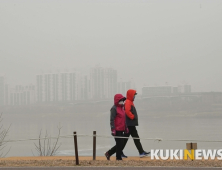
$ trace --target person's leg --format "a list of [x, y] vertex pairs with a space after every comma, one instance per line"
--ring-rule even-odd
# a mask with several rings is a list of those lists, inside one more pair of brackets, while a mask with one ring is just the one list
[[[134, 142], [138, 150], [139, 154], [142, 154], [144, 151], [140, 141], [140, 139], [134, 139]], [[131, 132], [131, 136], [135, 138], [139, 138], [139, 136], [135, 126], [133, 126], [131, 130], [133, 130]]]
[[[123, 150], [124, 138], [121, 138], [121, 143], [120, 141], [121, 145], [120, 149], [121, 151], [121, 158], [123, 158], [122, 155], [126, 156], [123, 154]], [[126, 137], [124, 135], [124, 131], [122, 131], [121, 136], [124, 137]]]
[[[109, 159], [110, 161], [110, 157], [114, 154], [116, 153], [116, 145], [114, 146], [109, 150], [106, 152], [105, 151], [105, 155], [108, 161]], [[114, 137], [115, 141], [116, 141], [116, 140]]]
[[116, 154], [116, 145], [112, 147], [108, 152], [109, 156], [112, 156], [115, 152]]
[[[114, 146], [109, 150], [106, 152], [110, 155], [108, 156], [111, 156], [116, 153], [116, 145]], [[128, 140], [128, 139], [121, 138], [122, 140], [122, 144], [121, 145], [123, 148], [121, 150], [121, 154], [123, 154], [122, 150], [123, 150], [126, 144]], [[122, 136], [125, 137], [129, 137], [130, 133], [126, 134], [125, 133], [123, 134], [122, 132]], [[116, 139], [115, 137], [114, 139]]]
[[[115, 138], [116, 142], [116, 160], [122, 160], [121, 153], [122, 155], [122, 142], [123, 138]], [[122, 137], [123, 135], [123, 131], [116, 131], [116, 136]]]
[[[129, 129], [129, 133], [125, 133], [124, 131], [124, 137], [129, 137], [131, 134], [132, 130], [132, 126], [129, 126], [128, 129]], [[123, 146], [122, 144], [123, 149], [122, 147], [122, 154], [125, 147], [127, 142], [128, 142], [128, 138], [124, 138], [123, 141]]]

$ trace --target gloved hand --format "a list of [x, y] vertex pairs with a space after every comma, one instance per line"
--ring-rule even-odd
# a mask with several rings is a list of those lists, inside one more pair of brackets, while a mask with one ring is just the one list
[[129, 129], [127, 127], [125, 130], [126, 135], [127, 134], [129, 133]]
[[116, 130], [115, 129], [111, 129], [111, 134], [112, 136], [116, 136]]

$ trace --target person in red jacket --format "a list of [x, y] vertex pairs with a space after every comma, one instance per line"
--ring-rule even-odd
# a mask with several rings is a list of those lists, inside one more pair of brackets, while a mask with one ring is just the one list
[[[128, 129], [126, 123], [126, 118], [124, 108], [124, 101], [127, 99], [121, 94], [116, 94], [114, 97], [114, 104], [110, 111], [110, 118], [111, 134], [114, 136], [118, 136], [122, 137], [125, 135], [123, 134], [128, 132]], [[110, 156], [116, 152], [116, 160], [122, 160], [122, 154], [123, 142], [124, 142], [123, 138], [115, 138], [116, 144], [115, 146], [105, 153], [107, 160], [110, 160]]]
[[[136, 126], [138, 126], [138, 117], [136, 109], [134, 104], [135, 96], [137, 95], [136, 90], [130, 89], [127, 92], [127, 98], [125, 102], [125, 109], [126, 117], [126, 121], [129, 131], [130, 132], [124, 135], [125, 137], [129, 137], [130, 135], [134, 138], [139, 138], [138, 132], [137, 131]], [[147, 156], [150, 152], [148, 152], [144, 151], [140, 141], [140, 139], [134, 139], [134, 142], [138, 150], [140, 158], [141, 157]], [[128, 140], [128, 138], [127, 138], [125, 140], [124, 138], [123, 150]]]

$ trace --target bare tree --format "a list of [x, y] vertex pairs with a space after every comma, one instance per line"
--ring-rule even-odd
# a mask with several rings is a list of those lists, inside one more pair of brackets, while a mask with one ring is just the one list
[[53, 156], [55, 155], [57, 150], [60, 148], [61, 144], [62, 143], [58, 144], [58, 142], [60, 137], [61, 127], [57, 127], [58, 129], [58, 135], [55, 140], [57, 140], [52, 144], [51, 136], [47, 133], [47, 130], [44, 137], [44, 138], [41, 139], [42, 133], [41, 135], [41, 131], [40, 131], [38, 144], [34, 143], [35, 147], [36, 151], [37, 149], [38, 155], [39, 156]]
[[4, 141], [9, 131], [10, 127], [10, 126], [6, 129], [3, 127], [2, 122], [3, 118], [2, 117], [2, 112], [0, 115], [0, 157], [5, 157], [8, 153], [10, 150], [10, 148], [5, 154], [3, 150], [5, 148], [7, 143], [9, 142], [5, 141]]

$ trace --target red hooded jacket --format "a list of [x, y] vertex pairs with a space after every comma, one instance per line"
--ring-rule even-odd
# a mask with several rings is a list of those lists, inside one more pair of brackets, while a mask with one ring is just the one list
[[121, 94], [116, 94], [114, 97], [114, 106], [111, 108], [110, 113], [110, 121], [111, 129], [115, 129], [117, 131], [125, 131], [126, 127], [126, 117], [124, 109], [124, 105], [119, 105], [119, 101], [122, 99], [127, 99]]
[[136, 90], [130, 89], [127, 92], [127, 98], [125, 102], [125, 108], [126, 116], [126, 120], [127, 126], [138, 126], [138, 117], [136, 109], [133, 102], [134, 101], [134, 97], [136, 93]]

